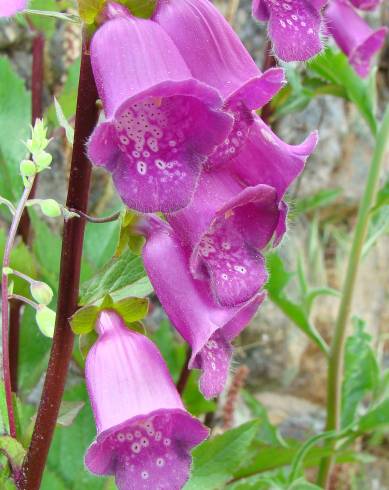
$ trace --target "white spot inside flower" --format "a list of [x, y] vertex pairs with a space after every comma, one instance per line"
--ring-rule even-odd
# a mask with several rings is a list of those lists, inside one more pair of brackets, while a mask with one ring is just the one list
[[136, 432], [134, 433], [136, 438], [140, 438], [142, 434], [141, 433], [141, 432], [137, 430], [138, 431], [134, 431]]
[[155, 434], [155, 439], [156, 441], [160, 441], [162, 436], [162, 433], [159, 431], [158, 430]]
[[133, 443], [131, 447], [132, 451], [137, 454], [140, 453], [141, 449], [141, 448], [140, 444], [137, 443]]
[[159, 467], [163, 467], [165, 463], [165, 460], [162, 458], [158, 458], [156, 461], [156, 465]]
[[234, 266], [234, 270], [242, 274], [246, 274], [247, 270], [245, 267], [241, 266]]
[[132, 441], [133, 439], [133, 435], [131, 433], [127, 433], [126, 438], [128, 441]]
[[133, 151], [132, 154], [135, 158], [139, 158], [140, 157], [140, 153], [137, 151]]
[[171, 440], [169, 438], [165, 438], [163, 442], [163, 444], [167, 447], [169, 447], [171, 444]]
[[121, 134], [120, 139], [121, 143], [124, 145], [128, 145], [129, 141], [129, 140], [126, 136], [122, 135]]
[[223, 242], [222, 244], [222, 248], [225, 250], [230, 250], [231, 248], [231, 244], [228, 242]]
[[175, 140], [170, 140], [169, 142], [169, 146], [171, 147], [175, 147], [177, 143], [176, 142]]
[[149, 445], [149, 440], [145, 437], [143, 437], [140, 442], [142, 443], [140, 444], [144, 447], [148, 447]]
[[216, 365], [213, 361], [211, 364], [212, 370], [216, 370]]
[[307, 32], [308, 35], [312, 35], [314, 32], [312, 28], [309, 28]]
[[149, 478], [149, 473], [147, 471], [143, 471], [141, 474], [142, 479], [146, 480], [147, 479]]
[[124, 442], [126, 438], [124, 434], [122, 433], [118, 433], [117, 436], [117, 440], [120, 442]]
[[224, 273], [221, 275], [221, 276], [223, 280], [228, 280], [228, 275]]
[[147, 173], [147, 164], [145, 162], [141, 161], [140, 160], [137, 164], [137, 169], [139, 174], [144, 175]]
[[285, 23], [281, 18], [280, 23], [283, 28], [287, 27], [286, 26], [286, 24]]
[[156, 159], [155, 162], [156, 165], [159, 169], [164, 170], [166, 167], [167, 166], [165, 161], [164, 161], [160, 159]]

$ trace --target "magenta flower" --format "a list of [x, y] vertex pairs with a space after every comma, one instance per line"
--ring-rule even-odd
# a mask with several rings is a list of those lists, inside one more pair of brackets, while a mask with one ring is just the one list
[[[355, 11], [346, 1], [340, 0], [331, 0], [326, 11], [325, 16], [329, 31], [342, 51], [347, 55], [351, 64], [359, 76], [365, 77], [369, 74], [371, 58], [382, 48], [388, 31], [388, 27], [382, 27], [374, 32], [369, 26]], [[352, 2], [362, 4], [367, 2]]]
[[381, 2], [381, 0], [350, 0], [353, 5], [357, 8], [363, 10], [372, 10], [376, 8]]
[[280, 68], [273, 68], [263, 73], [258, 68], [248, 52], [231, 27], [209, 0], [161, 0], [154, 16], [154, 20], [163, 28], [175, 43], [194, 77], [199, 80], [217, 89], [223, 97], [224, 103], [224, 109], [229, 111], [234, 117], [234, 127], [226, 142], [218, 148], [217, 153], [212, 156], [212, 164], [216, 165], [227, 161], [232, 154], [236, 154], [246, 138], [253, 119], [251, 111], [265, 105], [284, 84], [284, 71]]
[[115, 475], [116, 483], [120, 490], [145, 490], [149, 489], [170, 490], [180, 490], [188, 478], [191, 462], [190, 449], [204, 440], [208, 434], [207, 429], [186, 411], [163, 359], [154, 344], [146, 337], [127, 329], [123, 321], [115, 312], [107, 310], [101, 313], [97, 326], [99, 338], [87, 356], [86, 365], [86, 376], [87, 386], [96, 422], [98, 434], [96, 439], [88, 449], [85, 459], [86, 466], [93, 473], [99, 475]]
[[191, 347], [192, 351], [189, 367], [201, 369], [200, 389], [206, 398], [211, 398], [218, 395], [222, 390], [226, 381], [232, 353], [231, 342], [249, 322], [265, 297], [264, 293], [255, 295], [245, 304], [235, 307], [222, 307], [217, 305], [213, 299], [208, 282], [194, 279], [191, 273], [189, 264], [190, 252], [182, 243], [168, 224], [163, 222], [157, 218], [153, 217], [143, 224], [143, 230], [147, 235], [147, 240], [143, 250], [143, 256], [146, 269], [158, 297], [166, 313], [174, 326]]
[[228, 167], [203, 173], [193, 200], [187, 208], [166, 217], [178, 237], [191, 250], [190, 269], [194, 278], [209, 282], [214, 299], [219, 306], [232, 307], [245, 303], [258, 293], [265, 283], [267, 279], [263, 256], [259, 253], [270, 241], [276, 229], [279, 219], [278, 201], [275, 188], [266, 185], [244, 186], [229, 172]]
[[123, 200], [129, 207], [142, 212], [171, 212], [186, 206], [190, 200], [196, 187], [202, 165], [218, 144], [224, 141], [231, 129], [232, 118], [220, 110], [222, 101], [216, 90], [201, 82], [194, 79], [173, 42], [160, 26], [153, 21], [123, 16], [122, 10], [118, 9], [118, 17], [105, 23], [94, 36], [91, 45], [91, 55], [93, 70], [107, 120], [99, 124], [92, 135], [88, 148], [89, 157], [94, 164], [104, 166], [112, 173], [115, 184]]
[[268, 22], [269, 35], [273, 43], [275, 54], [281, 59], [285, 61], [304, 61], [312, 57], [321, 51], [322, 45], [320, 38], [320, 33], [322, 25], [321, 10], [328, 0], [253, 0], [253, 16], [259, 20]]
[[27, 7], [27, 0], [1, 0], [0, 5], [0, 17], [10, 17], [23, 10]]

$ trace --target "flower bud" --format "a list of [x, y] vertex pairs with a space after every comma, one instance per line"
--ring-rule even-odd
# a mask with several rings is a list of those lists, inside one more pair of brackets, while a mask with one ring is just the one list
[[61, 216], [62, 212], [61, 207], [58, 202], [53, 199], [52, 199], [41, 200], [40, 205], [41, 209], [44, 214], [49, 217], [53, 218]]
[[20, 172], [23, 177], [31, 177], [37, 174], [37, 168], [33, 161], [29, 160], [23, 160], [20, 164]]
[[38, 171], [41, 171], [49, 167], [52, 161], [52, 155], [44, 151], [42, 151], [34, 155], [34, 160], [38, 169]]
[[51, 301], [53, 297], [53, 291], [46, 283], [38, 281], [33, 281], [30, 287], [30, 291], [32, 296], [36, 302], [42, 305], [48, 305]]
[[41, 332], [46, 336], [52, 338], [54, 334], [56, 316], [55, 312], [46, 306], [40, 304], [36, 313], [36, 321]]

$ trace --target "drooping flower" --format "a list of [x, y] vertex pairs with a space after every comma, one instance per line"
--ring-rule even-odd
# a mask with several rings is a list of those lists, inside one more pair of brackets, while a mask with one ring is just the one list
[[27, 0], [1, 0], [0, 5], [0, 17], [10, 17], [23, 10], [27, 7]]
[[294, 180], [302, 173], [306, 161], [313, 152], [318, 142], [318, 135], [316, 131], [311, 133], [304, 142], [298, 145], [290, 145], [286, 143], [275, 134], [270, 127], [266, 125], [260, 117], [256, 116], [248, 138], [239, 155], [230, 162], [230, 169], [235, 174], [248, 186], [256, 186], [264, 184], [275, 189], [279, 208], [279, 217], [277, 226], [274, 232], [274, 246], [278, 245], [282, 239], [287, 229], [286, 221], [288, 212], [288, 206], [283, 200], [287, 190]]
[[231, 129], [232, 117], [221, 111], [222, 101], [216, 90], [193, 77], [173, 42], [158, 24], [152, 21], [127, 16], [119, 9], [119, 16], [105, 23], [94, 35], [91, 45], [91, 60], [97, 86], [107, 120], [97, 126], [88, 144], [88, 154], [93, 164], [105, 166], [113, 175], [114, 182], [123, 200], [129, 207], [142, 212], [171, 212], [186, 206], [190, 200], [196, 187], [202, 166], [208, 156], [225, 138]]
[[193, 199], [188, 207], [167, 217], [170, 224], [181, 241], [191, 250], [190, 269], [194, 278], [209, 282], [214, 299], [221, 306], [231, 307], [246, 303], [260, 291], [267, 279], [263, 256], [259, 253], [270, 242], [278, 224], [279, 214], [277, 195], [275, 188], [265, 185], [245, 186], [229, 172], [229, 166], [215, 170], [203, 172], [200, 182]]
[[273, 43], [275, 54], [281, 59], [285, 61], [304, 61], [314, 56], [320, 52], [322, 48], [322, 44], [320, 38], [320, 33], [322, 25], [321, 10], [328, 0], [253, 0], [253, 16], [259, 20], [268, 22], [269, 35]]
[[234, 307], [222, 307], [217, 305], [212, 296], [208, 281], [194, 279], [190, 271], [190, 249], [186, 248], [168, 224], [152, 216], [142, 228], [147, 237], [143, 252], [144, 263], [149, 277], [165, 311], [174, 326], [191, 347], [192, 351], [189, 367], [200, 369], [202, 373], [200, 379], [200, 389], [206, 398], [216, 397], [222, 390], [226, 382], [232, 351], [231, 342], [243, 329], [253, 316], [265, 297], [264, 293], [253, 296], [247, 303]]
[[[352, 65], [359, 76], [365, 77], [369, 74], [371, 59], [382, 47], [388, 32], [388, 27], [382, 27], [375, 31], [368, 25], [346, 1], [342, 0], [331, 0], [326, 10], [325, 16], [327, 23], [328, 29], [343, 52], [348, 56], [350, 64]], [[362, 2], [353, 2], [358, 3], [362, 4]]]
[[[153, 18], [167, 33], [175, 43], [194, 77], [199, 80], [217, 89], [222, 95], [224, 102], [224, 109], [229, 111], [234, 117], [234, 127], [228, 138], [212, 157], [212, 164], [216, 165], [224, 162], [230, 158], [232, 154], [238, 152], [246, 137], [253, 120], [251, 111], [259, 108], [266, 104], [285, 83], [283, 70], [279, 68], [274, 68], [262, 73], [257, 66], [235, 32], [209, 0], [160, 0], [157, 10]], [[231, 144], [233, 138], [237, 144]]]
[[146, 337], [127, 329], [121, 317], [113, 311], [107, 310], [101, 313], [97, 325], [99, 338], [88, 354], [86, 362], [86, 382], [97, 427], [98, 435], [88, 450], [85, 459], [86, 466], [93, 473], [99, 475], [114, 475], [119, 490], [180, 490], [188, 479], [191, 460], [189, 450], [204, 440], [208, 433], [207, 429], [186, 411], [161, 355], [155, 345]]

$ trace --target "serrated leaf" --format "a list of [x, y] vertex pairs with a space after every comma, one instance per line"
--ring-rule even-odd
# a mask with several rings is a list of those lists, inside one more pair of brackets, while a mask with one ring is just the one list
[[148, 290], [152, 292], [152, 288], [146, 276], [141, 258], [130, 251], [128, 251], [118, 258], [115, 258], [98, 272], [93, 278], [82, 285], [80, 296], [80, 304], [83, 305], [94, 302], [102, 298], [108, 294], [114, 296], [124, 290], [127, 296], [132, 296], [143, 297], [145, 290], [145, 286], [148, 282]]
[[353, 335], [349, 336], [346, 342], [344, 361], [344, 379], [342, 387], [342, 418], [341, 416], [342, 427], [346, 427], [354, 421], [357, 411], [359, 405], [363, 400], [367, 393], [374, 391], [378, 385], [379, 381], [379, 366], [374, 352], [371, 345], [372, 338], [365, 332], [365, 323], [358, 319], [354, 320], [355, 331]]
[[86, 306], [76, 311], [69, 321], [70, 325], [72, 329], [75, 334], [86, 334], [90, 332], [94, 329], [100, 310], [99, 306]]
[[188, 483], [185, 485], [184, 490], [214, 490], [222, 487], [232, 477], [233, 471], [245, 460], [245, 454], [254, 438], [258, 428], [258, 421], [253, 420], [241, 426], [228, 431], [223, 434], [203, 443], [193, 451], [193, 468], [192, 475]]
[[21, 160], [26, 157], [28, 151], [22, 142], [27, 140], [30, 134], [31, 106], [31, 98], [25, 87], [24, 81], [17, 75], [12, 66], [10, 61], [6, 58], [0, 56], [0, 171], [0, 194], [14, 203], [19, 197], [23, 188], [23, 184], [19, 174], [19, 165]]

